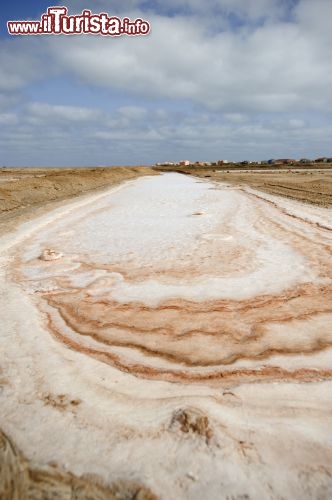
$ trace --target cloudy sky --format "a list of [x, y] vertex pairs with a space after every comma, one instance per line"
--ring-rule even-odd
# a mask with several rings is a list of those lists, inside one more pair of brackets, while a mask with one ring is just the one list
[[0, 47], [0, 165], [74, 165], [104, 165], [149, 164], [164, 160], [267, 159], [275, 157], [303, 157], [332, 156], [332, 0], [69, 0], [65, 2], [70, 14], [79, 14], [83, 9], [134, 19], [140, 17], [150, 22], [151, 30], [148, 36], [126, 37], [108, 37], [88, 35], [64, 36], [9, 36], [6, 24], [8, 20], [39, 19], [52, 3], [3, 0], [1, 6]]

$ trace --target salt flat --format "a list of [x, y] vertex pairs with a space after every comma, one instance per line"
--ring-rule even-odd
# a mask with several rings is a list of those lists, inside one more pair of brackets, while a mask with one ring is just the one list
[[[173, 173], [137, 179], [115, 189], [79, 200], [21, 226], [15, 234], [2, 238], [0, 298], [3, 389], [1, 393], [1, 427], [15, 439], [28, 458], [42, 464], [54, 462], [76, 474], [95, 473], [108, 482], [121, 478], [140, 480], [162, 498], [275, 498], [330, 498], [332, 485], [332, 461], [331, 440], [332, 316], [331, 211], [243, 188], [203, 181]], [[39, 257], [50, 249], [57, 258], [49, 261]]]

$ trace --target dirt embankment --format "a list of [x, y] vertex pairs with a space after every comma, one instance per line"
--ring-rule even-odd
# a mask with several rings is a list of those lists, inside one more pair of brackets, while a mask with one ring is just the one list
[[279, 195], [324, 207], [332, 207], [332, 168], [320, 169], [316, 171], [311, 171], [311, 169], [301, 171], [288, 170], [284, 168], [277, 170], [275, 167], [268, 172], [266, 170], [260, 172], [247, 170], [246, 172], [239, 172], [234, 169], [227, 170], [224, 168], [219, 171], [214, 167], [213, 169], [207, 168], [190, 168], [176, 169], [180, 172], [202, 178], [209, 178], [210, 180], [237, 184], [238, 185], [246, 185], [270, 194]]
[[106, 188], [140, 176], [157, 174], [147, 167], [111, 167], [113, 168], [63, 169], [32, 168], [28, 169], [0, 169], [0, 233], [6, 230], [10, 230], [14, 223], [21, 221], [33, 214], [37, 216], [41, 208], [52, 203], [61, 201], [98, 189]]

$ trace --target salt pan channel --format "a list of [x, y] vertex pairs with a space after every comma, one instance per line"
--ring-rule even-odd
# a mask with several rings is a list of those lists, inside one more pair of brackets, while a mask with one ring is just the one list
[[[71, 203], [21, 227], [16, 234], [2, 240], [1, 299], [3, 374], [7, 381], [1, 394], [2, 426], [15, 437], [27, 456], [43, 463], [56, 460], [75, 473], [97, 473], [107, 481], [124, 476], [145, 481], [161, 498], [226, 498], [247, 495], [254, 498], [328, 498], [332, 474], [331, 432], [332, 316], [331, 211], [245, 189], [202, 181], [176, 174], [167, 174], [130, 181], [121, 187]], [[186, 408], [207, 416], [209, 423], [208, 440], [176, 428], [174, 415]], [[46, 402], [60, 394], [81, 403], [60, 409]], [[50, 252], [57, 259], [41, 259]]]

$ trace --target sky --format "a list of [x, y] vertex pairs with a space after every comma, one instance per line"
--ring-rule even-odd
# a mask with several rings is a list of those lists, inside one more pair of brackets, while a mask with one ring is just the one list
[[105, 37], [98, 35], [75, 35], [9, 36], [6, 23], [10, 20], [38, 20], [51, 4], [42, 0], [34, 2], [2, 0], [0, 17], [0, 166], [76, 166], [152, 164], [165, 161], [265, 160], [272, 158], [313, 158], [332, 155], [332, 0], [93, 0], [69, 0], [64, 3], [70, 14], [78, 14], [88, 8], [94, 13], [106, 12], [110, 16], [141, 18], [151, 23], [151, 32], [146, 36]]

